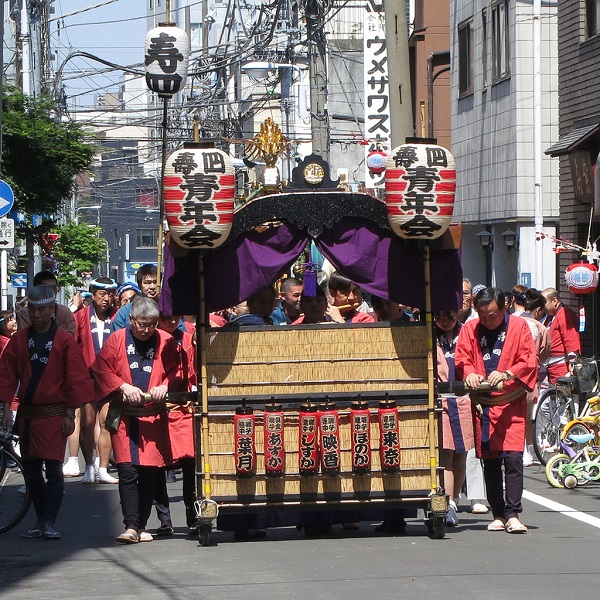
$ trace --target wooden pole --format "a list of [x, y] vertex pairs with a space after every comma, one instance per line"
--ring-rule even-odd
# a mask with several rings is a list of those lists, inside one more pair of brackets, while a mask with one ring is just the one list
[[428, 418], [429, 440], [430, 466], [430, 483], [432, 491], [438, 487], [437, 464], [435, 426], [435, 368], [434, 341], [433, 318], [431, 300], [430, 250], [429, 242], [425, 242], [423, 256], [425, 292], [425, 309], [427, 336], [427, 369], [428, 391]]
[[201, 435], [203, 484], [202, 497], [207, 500], [211, 498], [210, 446], [209, 441], [208, 412], [208, 383], [206, 359], [206, 354], [208, 342], [208, 337], [206, 331], [207, 324], [206, 313], [204, 268], [203, 255], [198, 254], [198, 263], [199, 299], [196, 327], [197, 337], [197, 366], [199, 390], [202, 410], [201, 419]]
[[168, 97], [163, 97], [162, 141], [161, 147], [162, 153], [162, 159], [160, 180], [159, 215], [157, 253], [157, 283], [160, 289], [162, 279], [162, 272], [164, 235], [163, 226], [165, 215], [165, 200], [164, 195], [165, 185], [164, 180], [167, 157], [167, 117]]

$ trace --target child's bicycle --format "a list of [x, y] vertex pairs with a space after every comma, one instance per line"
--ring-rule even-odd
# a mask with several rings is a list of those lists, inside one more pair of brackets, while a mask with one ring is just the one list
[[572, 362], [573, 376], [558, 377], [555, 385], [550, 384], [542, 391], [534, 408], [533, 418], [533, 444], [535, 452], [542, 465], [546, 465], [551, 457], [561, 452], [560, 439], [563, 428], [574, 419], [588, 417], [590, 410], [589, 402], [577, 405], [573, 398], [576, 393], [581, 397], [598, 394], [600, 390], [600, 378], [597, 358], [585, 358], [579, 357]]
[[13, 450], [13, 442], [19, 441], [17, 437], [6, 431], [0, 430], [0, 534], [7, 532], [18, 524], [24, 518], [28, 511], [31, 503], [31, 498], [23, 476], [21, 457]]
[[562, 430], [560, 440], [560, 448], [562, 452], [553, 456], [546, 465], [546, 477], [552, 487], [572, 489], [578, 485], [584, 485], [591, 481], [600, 480], [600, 441], [598, 433], [600, 422], [600, 410], [591, 411], [592, 407], [596, 408], [600, 401], [600, 397], [596, 396], [587, 400], [587, 415], [566, 424]]

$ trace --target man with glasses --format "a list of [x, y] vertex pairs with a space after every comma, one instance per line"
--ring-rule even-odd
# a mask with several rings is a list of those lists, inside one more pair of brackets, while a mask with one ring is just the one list
[[[129, 317], [129, 326], [116, 332], [109, 337], [97, 356], [92, 368], [97, 389], [97, 400], [110, 400], [112, 412], [118, 414], [116, 419], [109, 419], [114, 454], [118, 469], [120, 495], [125, 531], [115, 539], [124, 544], [152, 541], [153, 536], [145, 530], [160, 477], [164, 480], [164, 468], [172, 463], [167, 414], [165, 402], [167, 391], [185, 391], [186, 387], [180, 372], [177, 344], [169, 334], [157, 329], [159, 311], [156, 303], [151, 298], [140, 296], [133, 300]], [[150, 401], [144, 398], [146, 392], [150, 394]]]

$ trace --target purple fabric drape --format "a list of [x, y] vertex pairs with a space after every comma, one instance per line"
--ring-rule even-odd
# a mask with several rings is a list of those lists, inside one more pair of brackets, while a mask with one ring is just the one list
[[[331, 229], [325, 231], [315, 240], [318, 248], [334, 266], [364, 289], [379, 296], [404, 304], [423, 308], [425, 303], [422, 251], [416, 243], [406, 243], [391, 232], [367, 221], [347, 218], [340, 221]], [[204, 259], [205, 273], [206, 304], [209, 312], [236, 305], [264, 285], [272, 284], [289, 269], [310, 238], [294, 226], [288, 223], [260, 232], [250, 231]], [[173, 259], [167, 247], [164, 254], [164, 278], [159, 306], [164, 312], [174, 314], [195, 314], [197, 310], [198, 287], [197, 282], [198, 262], [196, 256]], [[462, 272], [457, 251], [452, 250], [431, 250], [432, 307], [437, 310], [459, 307], [462, 300]]]

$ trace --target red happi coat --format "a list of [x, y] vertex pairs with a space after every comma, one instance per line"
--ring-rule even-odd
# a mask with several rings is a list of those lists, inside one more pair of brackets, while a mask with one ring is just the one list
[[[169, 432], [172, 456], [174, 462], [182, 458], [193, 458], [195, 454], [193, 431], [193, 414], [190, 405], [169, 405]], [[196, 356], [192, 333], [183, 332], [181, 344], [178, 344], [180, 365], [180, 371], [184, 382], [187, 382], [186, 388], [189, 392], [197, 383], [195, 359]]]
[[[550, 340], [550, 357], [564, 356], [572, 352], [579, 354], [581, 351], [581, 345], [578, 327], [578, 319], [576, 314], [569, 308], [561, 304], [558, 309], [548, 328]], [[548, 372], [550, 381], [555, 382], [557, 377], [565, 376], [569, 374], [569, 370], [567, 360], [548, 366]]]
[[[122, 415], [117, 432], [111, 432], [113, 450], [117, 464], [130, 462], [136, 465], [163, 467], [172, 464], [167, 410], [156, 415], [136, 416]], [[119, 388], [124, 383], [132, 384], [131, 372], [126, 352], [126, 335], [128, 327], [115, 332], [107, 339], [92, 366], [96, 388], [96, 399], [100, 401], [112, 395], [120, 394]], [[161, 385], [167, 385], [170, 391], [186, 391], [181, 376], [179, 355], [176, 343], [168, 333], [156, 329], [157, 342], [148, 389]], [[145, 405], [152, 406], [152, 402]]]
[[[509, 371], [515, 376], [514, 380], [504, 382], [504, 391], [492, 393], [492, 397], [501, 397], [520, 389], [524, 390], [521, 396], [505, 404], [483, 407], [489, 417], [489, 450], [481, 450], [482, 421], [478, 411], [474, 410], [475, 443], [478, 455], [484, 458], [494, 458], [502, 451], [523, 451], [525, 439], [526, 402], [527, 392], [532, 390], [536, 382], [538, 373], [537, 356], [534, 343], [528, 325], [524, 319], [510, 316], [500, 359], [496, 370], [500, 372]], [[469, 374], [476, 373], [485, 376], [485, 367], [477, 333], [479, 319], [474, 319], [465, 323], [460, 332], [455, 352], [456, 378], [463, 381]]]
[[[76, 328], [75, 337], [82, 350], [86, 364], [91, 367], [96, 358], [96, 354], [92, 334], [90, 320], [90, 314], [93, 305], [80, 310], [75, 314]], [[116, 307], [107, 312], [107, 317], [112, 319], [116, 312]], [[108, 336], [103, 337], [103, 344], [107, 342]]]
[[[32, 405], [64, 403], [66, 407], [76, 408], [90, 401], [94, 394], [93, 384], [81, 352], [73, 336], [64, 329], [59, 327], [56, 332], [47, 363], [33, 397]], [[27, 345], [29, 328], [25, 327], [12, 336], [0, 358], [0, 402], [12, 403], [14, 399], [18, 403], [24, 399], [32, 374], [31, 363]], [[38, 458], [63, 461], [67, 437], [62, 434], [63, 416], [29, 419], [17, 418], [18, 430], [21, 441], [21, 453], [24, 458]], [[13, 396], [18, 387], [17, 397]]]

